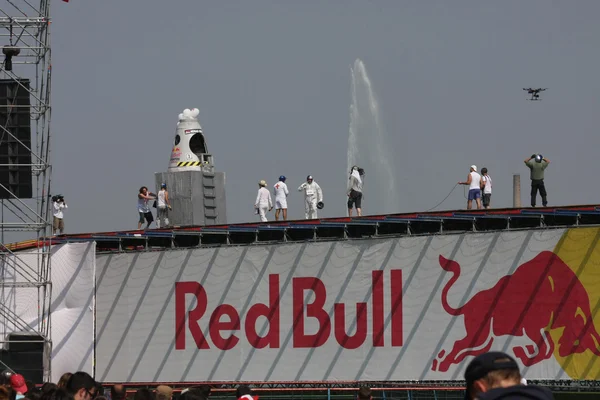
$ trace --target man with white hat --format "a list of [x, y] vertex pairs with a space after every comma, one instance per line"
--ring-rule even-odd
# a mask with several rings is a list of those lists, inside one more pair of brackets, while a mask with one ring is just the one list
[[481, 176], [477, 172], [477, 168], [475, 164], [470, 167], [470, 172], [466, 181], [464, 182], [458, 182], [458, 184], [465, 185], [469, 185], [468, 200], [467, 205], [467, 209], [472, 209], [472, 201], [476, 199], [477, 209], [481, 209]]
[[265, 180], [261, 180], [259, 183], [259, 188], [256, 199], [254, 207], [259, 210], [260, 219], [263, 223], [268, 221], [266, 215], [267, 211], [272, 211], [273, 205], [271, 195], [268, 189], [266, 189], [267, 184]]

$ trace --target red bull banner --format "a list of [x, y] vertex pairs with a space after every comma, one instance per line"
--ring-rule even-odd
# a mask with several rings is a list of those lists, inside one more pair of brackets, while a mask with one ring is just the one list
[[597, 379], [600, 375], [600, 228], [578, 228], [570, 229], [531, 230], [360, 240], [192, 249], [96, 256], [95, 334], [96, 379], [103, 381], [153, 382], [158, 381], [251, 381], [462, 380], [465, 366], [474, 356], [490, 350], [504, 350], [519, 362], [526, 379]]

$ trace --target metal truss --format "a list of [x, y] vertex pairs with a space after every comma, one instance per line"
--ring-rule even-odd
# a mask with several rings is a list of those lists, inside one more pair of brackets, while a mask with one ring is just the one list
[[[0, 121], [0, 143], [4, 140], [16, 141], [32, 155], [28, 164], [0, 164], [0, 168], [27, 167], [31, 169], [31, 178], [33, 187], [32, 198], [20, 198], [17, 193], [0, 183], [0, 188], [8, 192], [8, 198], [0, 200], [0, 349], [5, 350], [11, 346], [8, 340], [9, 333], [17, 333], [31, 336], [31, 343], [39, 343], [41, 338], [44, 344], [44, 380], [50, 380], [51, 329], [50, 312], [51, 285], [50, 276], [50, 246], [41, 239], [51, 234], [51, 217], [49, 199], [51, 175], [50, 152], [50, 118], [51, 114], [50, 99], [52, 70], [50, 44], [50, 0], [0, 0], [0, 46], [2, 50], [0, 57], [0, 79], [9, 80], [29, 94], [30, 105], [1, 104], [3, 114], [8, 115], [18, 108], [28, 108], [31, 120], [31, 138], [29, 146], [22, 142], [9, 128], [7, 121]], [[12, 252], [9, 242], [26, 239], [40, 243], [27, 252]], [[26, 291], [31, 302], [27, 307], [15, 303], [15, 291]], [[0, 363], [0, 369], [13, 368], [5, 363]], [[26, 78], [30, 84], [22, 84]]]

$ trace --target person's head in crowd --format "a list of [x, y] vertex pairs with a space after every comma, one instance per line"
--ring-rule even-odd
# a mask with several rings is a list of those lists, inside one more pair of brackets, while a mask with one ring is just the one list
[[170, 387], [166, 385], [159, 385], [156, 389], [156, 400], [170, 400], [172, 399], [173, 389]]
[[508, 385], [516, 385], [520, 384], [521, 377], [518, 365], [514, 359], [508, 355], [502, 352], [487, 352], [476, 357], [469, 363], [465, 372], [466, 390], [466, 399], [470, 400], [476, 398], [480, 393], [484, 393], [496, 387], [504, 387]]
[[358, 394], [358, 399], [361, 400], [371, 400], [372, 398], [371, 390], [369, 387], [365, 386], [361, 386], [359, 389]]
[[149, 389], [145, 388], [141, 388], [136, 391], [134, 396], [134, 400], [155, 400], [156, 398], [154, 392]]
[[103, 396], [105, 395], [102, 395], [98, 396], [94, 399], [97, 400], [108, 400], [107, 397]]
[[488, 352], [475, 357], [468, 365], [465, 372], [466, 389], [465, 400], [472, 400], [476, 399], [481, 400], [518, 399], [541, 400], [548, 400], [553, 399], [552, 392], [548, 389], [543, 387], [526, 385], [520, 373], [519, 367], [515, 360], [507, 354], [502, 352]]
[[42, 394], [47, 392], [53, 389], [57, 389], [58, 387], [55, 383], [49, 382], [47, 382], [42, 385], [41, 390]]
[[126, 391], [123, 385], [121, 384], [117, 384], [112, 386], [110, 390], [111, 394], [111, 399], [114, 400], [124, 400], [126, 397]]
[[71, 375], [66, 385], [66, 390], [73, 396], [74, 400], [92, 400], [96, 397], [97, 393], [97, 384], [93, 378], [87, 373], [82, 371], [79, 371]]
[[74, 399], [73, 395], [69, 393], [66, 389], [60, 388], [53, 388], [45, 392], [43, 392], [40, 400], [74, 400]]
[[11, 398], [11, 389], [10, 389], [3, 384], [1, 385], [0, 386], [0, 400], [10, 400]]
[[5, 369], [7, 370], [3, 370], [0, 374], [0, 385], [11, 387], [10, 381], [10, 377], [11, 377], [13, 373], [11, 370]]
[[181, 392], [181, 393], [178, 399], [179, 400], [207, 400], [207, 396], [206, 398], [204, 394], [198, 387], [193, 387], [185, 389]]
[[27, 392], [25, 393], [28, 393], [33, 390], [36, 389], [36, 385], [31, 381], [30, 380], [26, 380]]
[[60, 378], [57, 384], [58, 388], [66, 389], [67, 383], [73, 374], [69, 372], [65, 372]]
[[18, 395], [24, 395], [27, 393], [28, 389], [26, 382], [24, 378], [21, 374], [12, 374], [10, 378], [10, 383], [12, 388], [17, 394], [18, 398], [19, 397]]
[[236, 392], [236, 398], [239, 400], [239, 399], [250, 400], [257, 400], [259, 396], [254, 396], [252, 395], [252, 391], [250, 387], [246, 385], [241, 385], [237, 387]]
[[99, 396], [104, 396], [105, 394], [104, 388], [103, 387], [101, 383], [97, 382], [96, 383], [96, 389], [95, 394], [96, 392], [96, 398]]
[[211, 393], [211, 386], [207, 385], [202, 385], [198, 387], [200, 388], [199, 389], [202, 393], [205, 399], [208, 399]]

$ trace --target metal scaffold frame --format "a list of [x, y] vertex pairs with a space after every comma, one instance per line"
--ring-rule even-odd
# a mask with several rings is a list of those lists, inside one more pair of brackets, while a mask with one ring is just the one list
[[[51, 109], [50, 104], [51, 82], [50, 20], [50, 0], [0, 0], [0, 46], [3, 50], [0, 68], [0, 79], [10, 80], [29, 93], [29, 105], [0, 104], [7, 116], [17, 107], [25, 107], [29, 109], [31, 121], [31, 146], [26, 146], [9, 128], [8, 121], [0, 121], [0, 138], [15, 140], [32, 154], [28, 164], [1, 164], [0, 168], [31, 167], [32, 198], [22, 198], [1, 183], [0, 188], [8, 192], [8, 198], [0, 200], [0, 346], [4, 351], [10, 347], [9, 334], [14, 333], [20, 334], [32, 343], [43, 343], [43, 375], [46, 382], [52, 374], [50, 369], [51, 337], [50, 304], [52, 287], [50, 271], [51, 247], [41, 239], [52, 234], [50, 205], [49, 199], [51, 176], [50, 151], [50, 124]], [[7, 244], [20, 235], [24, 235], [40, 244], [28, 252], [13, 252]], [[30, 292], [35, 299], [28, 305], [32, 312], [32, 318], [21, 318], [23, 305], [14, 304], [16, 290]], [[9, 364], [0, 362], [0, 369], [14, 370]], [[15, 55], [7, 61], [6, 53], [7, 49]], [[29, 80], [28, 86], [22, 83], [23, 78]]]

